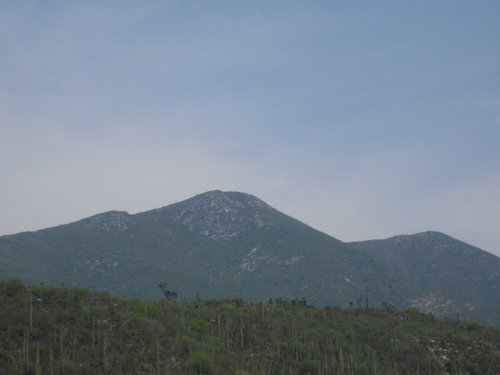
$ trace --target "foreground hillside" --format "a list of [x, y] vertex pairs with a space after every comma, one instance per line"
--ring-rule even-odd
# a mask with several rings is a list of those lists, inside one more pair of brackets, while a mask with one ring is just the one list
[[397, 312], [390, 308], [382, 310], [360, 307], [345, 310], [330, 307], [318, 308], [306, 306], [304, 300], [282, 301], [254, 304], [248, 304], [238, 300], [216, 300], [175, 303], [171, 301], [148, 302], [115, 298], [106, 293], [92, 293], [86, 290], [28, 286], [16, 280], [0, 282], [0, 374], [215, 374], [219, 375], [330, 374], [500, 374], [500, 330], [475, 323], [437, 320], [430, 315], [411, 310]]

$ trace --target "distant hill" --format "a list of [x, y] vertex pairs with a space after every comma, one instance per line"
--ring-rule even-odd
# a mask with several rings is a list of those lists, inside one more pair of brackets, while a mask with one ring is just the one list
[[[383, 303], [400, 307], [415, 305], [443, 315], [470, 317], [487, 322], [500, 324], [500, 299], [492, 297], [499, 283], [500, 259], [450, 238], [447, 252], [436, 265], [437, 269], [445, 264], [447, 272], [457, 275], [469, 275], [470, 282], [451, 277], [447, 279], [454, 289], [446, 288], [439, 278], [427, 279], [421, 275], [431, 275], [432, 266], [427, 272], [411, 263], [416, 254], [382, 242], [345, 243], [312, 228], [276, 210], [252, 195], [236, 192], [211, 191], [169, 206], [133, 215], [117, 211], [107, 212], [69, 224], [43, 230], [0, 237], [0, 278], [19, 277], [30, 282], [91, 288], [129, 297], [155, 299], [163, 297], [158, 284], [166, 282], [170, 289], [175, 289], [180, 299], [240, 297], [250, 301], [264, 301], [271, 297], [302, 298], [315, 305], [366, 306], [379, 306]], [[417, 236], [412, 238], [417, 248], [424, 248], [421, 253], [422, 262], [432, 262], [425, 250], [430, 243]], [[460, 262], [455, 261], [457, 244], [461, 244]], [[406, 243], [386, 239], [388, 244]], [[474, 275], [468, 273], [474, 263]], [[434, 297], [438, 303], [428, 303]]]
[[369, 255], [387, 269], [390, 274], [412, 286], [409, 290], [411, 294], [407, 296], [407, 303], [424, 311], [428, 311], [443, 315], [455, 315], [462, 318], [483, 320], [489, 322], [500, 322], [500, 259], [491, 254], [441, 233], [430, 231], [413, 235], [402, 235], [382, 240], [375, 240], [350, 243], [352, 247]]

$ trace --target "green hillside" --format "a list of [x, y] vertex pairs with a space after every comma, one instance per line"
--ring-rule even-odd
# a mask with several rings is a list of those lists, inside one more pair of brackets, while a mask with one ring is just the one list
[[233, 192], [209, 192], [170, 206], [134, 215], [123, 212], [108, 212], [73, 223], [40, 231], [0, 237], [0, 278], [19, 277], [30, 282], [89, 288], [95, 290], [105, 290], [118, 295], [137, 298], [161, 298], [156, 285], [167, 280], [182, 298], [224, 298], [243, 297], [249, 300], [266, 300], [271, 296], [280, 296], [285, 298], [306, 297], [314, 304], [337, 304], [346, 306], [357, 297], [368, 298], [374, 303], [393, 302], [390, 298], [396, 299], [399, 292], [392, 288], [387, 275], [369, 256], [288, 216], [281, 213], [251, 195]]
[[386, 240], [344, 243], [276, 210], [252, 195], [236, 192], [211, 191], [165, 207], [132, 215], [125, 212], [111, 211], [68, 224], [43, 230], [0, 237], [0, 279], [19, 278], [29, 282], [87, 288], [97, 291], [107, 291], [118, 296], [155, 300], [163, 297], [156, 285], [165, 282], [178, 293], [179, 299], [240, 298], [255, 302], [267, 301], [269, 297], [305, 298], [314, 306], [333, 305], [345, 307], [367, 300], [370, 306], [379, 307], [385, 303], [401, 308], [414, 306], [437, 316], [461, 317], [500, 326], [500, 258], [441, 234], [401, 236]]
[[277, 300], [251, 305], [240, 300], [213, 300], [176, 303], [167, 301], [149, 302], [112, 297], [107, 293], [92, 293], [87, 290], [24, 285], [19, 281], [0, 282], [0, 374], [14, 375], [19, 374], [177, 374], [257, 375], [290, 374], [304, 375], [351, 374], [365, 375], [428, 374], [500, 374], [500, 330], [475, 323], [436, 319], [431, 315], [411, 310], [397, 312], [392, 309], [353, 308], [348, 310], [329, 307], [317, 308], [306, 306], [303, 300]]

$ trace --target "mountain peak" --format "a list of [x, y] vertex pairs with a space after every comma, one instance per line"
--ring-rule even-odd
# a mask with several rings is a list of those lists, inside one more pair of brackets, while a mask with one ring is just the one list
[[436, 231], [426, 231], [413, 234], [404, 234], [393, 236], [379, 241], [389, 241], [395, 243], [408, 243], [416, 240], [421, 241], [441, 241], [451, 238], [443, 233]]
[[95, 215], [83, 220], [87, 226], [87, 227], [101, 230], [109, 232], [110, 231], [115, 231], [120, 232], [128, 230], [132, 222], [131, 215], [124, 211], [110, 211]]
[[254, 196], [250, 194], [236, 191], [230, 191], [212, 190], [195, 196], [187, 200], [208, 201], [213, 206], [236, 207], [269, 207], [266, 203]]
[[261, 228], [273, 226], [274, 222], [271, 215], [268, 213], [275, 211], [271, 207], [261, 200], [252, 195], [240, 192], [231, 191], [227, 192], [218, 190], [214, 190], [200, 194], [181, 202], [166, 207], [165, 209], [173, 212], [173, 219], [178, 222], [188, 226], [191, 230], [214, 239], [228, 239], [239, 236], [252, 228]]
[[450, 239], [451, 237], [443, 233], [442, 232], [429, 230], [429, 231], [420, 232], [413, 235], [413, 237], [417, 238], [426, 239]]

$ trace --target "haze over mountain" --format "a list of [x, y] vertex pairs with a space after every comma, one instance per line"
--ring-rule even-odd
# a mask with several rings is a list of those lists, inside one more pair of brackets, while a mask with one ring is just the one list
[[252, 195], [236, 192], [210, 191], [181, 202], [157, 209], [133, 215], [118, 211], [105, 212], [73, 223], [43, 230], [0, 237], [0, 278], [18, 277], [32, 282], [84, 287], [136, 298], [162, 298], [158, 283], [167, 282], [169, 287], [176, 290], [180, 299], [240, 297], [250, 300], [266, 300], [270, 297], [305, 298], [312, 304], [349, 306], [390, 304], [400, 307], [415, 306], [430, 312], [500, 324], [500, 258], [438, 232], [428, 232], [410, 236], [400, 236], [385, 240], [345, 243], [318, 231], [278, 211]]

